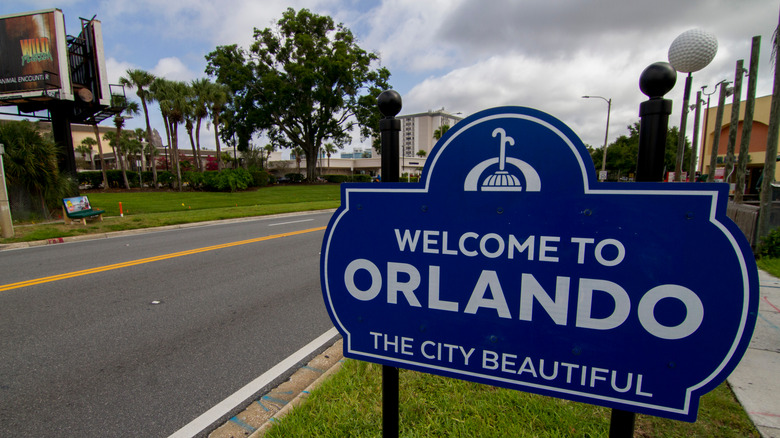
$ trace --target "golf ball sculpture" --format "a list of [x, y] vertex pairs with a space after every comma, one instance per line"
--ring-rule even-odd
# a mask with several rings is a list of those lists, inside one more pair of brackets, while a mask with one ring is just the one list
[[693, 29], [680, 34], [672, 43], [668, 52], [668, 59], [671, 65], [679, 72], [689, 73], [699, 71], [708, 65], [712, 60], [716, 54], [718, 49], [718, 43], [716, 37], [710, 33], [700, 29]]

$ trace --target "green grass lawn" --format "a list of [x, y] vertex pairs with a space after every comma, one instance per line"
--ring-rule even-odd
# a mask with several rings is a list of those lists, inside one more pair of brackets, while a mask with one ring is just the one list
[[[265, 187], [257, 190], [233, 193], [158, 191], [83, 192], [88, 196], [92, 206], [106, 211], [103, 223], [95, 219], [88, 220], [86, 226], [76, 223], [69, 225], [61, 223], [14, 223], [14, 238], [0, 239], [0, 243], [24, 242], [73, 236], [206, 221], [335, 208], [340, 205], [340, 190], [337, 184], [320, 184], [316, 185], [293, 185]], [[120, 217], [119, 202], [121, 202], [124, 217]]]
[[[400, 370], [400, 436], [408, 437], [608, 437], [610, 409], [417, 372]], [[308, 400], [272, 427], [266, 437], [380, 437], [382, 425], [381, 366], [354, 360], [346, 360], [341, 370], [312, 392]], [[681, 422], [637, 414], [634, 437], [730, 437], [737, 438], [760, 437], [726, 383], [701, 398], [698, 421], [694, 423]]]
[[214, 192], [176, 191], [150, 192], [137, 191], [123, 192], [88, 192], [82, 193], [88, 196], [93, 207], [106, 210], [108, 216], [119, 216], [119, 202], [121, 201], [124, 215], [183, 212], [193, 210], [208, 210], [225, 208], [258, 207], [332, 201], [332, 206], [337, 206], [340, 198], [339, 186], [332, 184], [320, 185], [292, 185], [267, 187], [256, 190], [231, 193]]
[[759, 268], [767, 272], [776, 277], [780, 278], [780, 258], [775, 258], [763, 257], [756, 260]]

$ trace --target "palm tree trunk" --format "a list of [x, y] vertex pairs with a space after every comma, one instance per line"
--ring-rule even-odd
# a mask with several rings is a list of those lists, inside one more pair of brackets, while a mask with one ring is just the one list
[[775, 179], [776, 159], [780, 137], [780, 24], [777, 25], [773, 38], [774, 71], [772, 100], [770, 106], [770, 111], [762, 185], [760, 196], [760, 205], [757, 236], [759, 238], [765, 237], [771, 230], [771, 224], [770, 219], [772, 207], [772, 193], [773, 195], [772, 183]]
[[121, 145], [121, 140], [122, 128], [118, 126], [116, 133], [117, 138], [116, 140], [115, 157], [119, 162], [123, 177], [123, 181], [126, 189], [129, 190], [130, 188], [129, 183], [127, 177], [125, 163], [123, 159], [123, 153]]
[[199, 133], [201, 125], [201, 118], [198, 118], [196, 123], [195, 132], [195, 140], [196, 144], [197, 152], [196, 158], [199, 164], [199, 169], [202, 173], [205, 169], [204, 166], [200, 165], [201, 162], [202, 164], [201, 157], [201, 151], [199, 137]]
[[170, 124], [168, 116], [163, 114], [163, 119], [166, 133], [166, 137], [168, 144], [168, 150], [166, 158], [165, 156], [166, 162], [166, 171], [168, 168], [171, 164], [172, 146], [171, 135], [169, 125]]
[[196, 167], [195, 165], [196, 170], [200, 172], [201, 170], [201, 164], [197, 153], [195, 144], [193, 136], [192, 129], [188, 129], [188, 133], [194, 158], [196, 162]]
[[179, 161], [178, 146], [178, 123], [174, 122], [171, 127], [171, 151], [174, 159], [173, 159], [176, 172], [178, 190], [182, 192], [182, 183], [180, 167]]
[[98, 147], [99, 154], [99, 158], [101, 163], [101, 169], [103, 180], [103, 188], [104, 190], [108, 189], [108, 185], [106, 169], [103, 153], [102, 146], [102, 142], [100, 136], [98, 124], [94, 124], [93, 127]]
[[[152, 138], [152, 132], [149, 119], [148, 112], [147, 104], [145, 98], [140, 98], [141, 101], [146, 123], [146, 140], [149, 145], [153, 145]], [[157, 186], [157, 173], [155, 160], [153, 154], [147, 162], [147, 166], [150, 162], [151, 163], [153, 178], [153, 187], [156, 188]], [[147, 154], [143, 154], [144, 156]]]
[[219, 131], [218, 126], [219, 128], [219, 117], [218, 113], [214, 115], [213, 121], [215, 132], [215, 138], [217, 157], [217, 166], [218, 166], [217, 170], [220, 171], [222, 170], [221, 155], [221, 148], [219, 140], [219, 134], [218, 136]]

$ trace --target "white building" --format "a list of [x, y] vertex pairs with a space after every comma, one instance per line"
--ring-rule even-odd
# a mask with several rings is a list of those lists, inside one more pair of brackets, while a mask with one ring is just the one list
[[451, 127], [464, 118], [456, 114], [449, 113], [443, 107], [438, 110], [433, 110], [423, 113], [404, 115], [396, 117], [401, 121], [401, 132], [400, 139], [402, 150], [401, 156], [405, 158], [419, 158], [418, 151], [424, 151], [427, 157], [436, 142], [434, 133], [444, 125]]

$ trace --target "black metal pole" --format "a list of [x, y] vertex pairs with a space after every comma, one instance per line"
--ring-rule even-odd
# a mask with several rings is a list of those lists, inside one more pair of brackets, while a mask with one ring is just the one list
[[633, 437], [634, 433], [635, 419], [635, 413], [617, 409], [612, 409], [611, 412], [609, 438], [622, 438]]
[[[381, 182], [399, 182], [400, 121], [394, 118], [401, 111], [402, 101], [400, 94], [393, 90], [385, 90], [377, 98], [379, 109], [384, 118], [380, 120], [381, 150]], [[397, 438], [399, 434], [399, 372], [397, 367], [382, 365], [382, 396], [383, 438]]]
[[386, 90], [381, 93], [378, 98], [378, 107], [384, 118], [380, 120], [381, 148], [381, 177], [383, 182], [399, 182], [399, 171], [400, 141], [400, 120], [394, 118], [401, 111], [402, 102], [400, 94], [393, 90]]
[[672, 101], [662, 97], [673, 88], [676, 81], [676, 71], [667, 62], [656, 62], [645, 69], [640, 77], [640, 89], [650, 99], [640, 104], [640, 127], [636, 182], [658, 182], [663, 181], [664, 171], [664, 158], [669, 116], [672, 110]]
[[383, 438], [397, 438], [399, 435], [399, 370], [395, 367], [382, 365], [382, 424], [383, 428], [382, 435]]
[[[664, 157], [668, 127], [668, 119], [672, 109], [672, 100], [663, 99], [663, 95], [672, 89], [676, 81], [676, 71], [667, 62], [657, 62], [646, 68], [640, 76], [640, 90], [651, 99], [640, 104], [640, 125], [639, 146], [636, 181], [641, 182], [659, 182], [663, 180], [664, 168]], [[630, 438], [634, 436], [635, 418], [635, 413], [613, 408], [611, 412], [609, 438]]]
[[[71, 176], [75, 179], [77, 171], [76, 166], [75, 154], [71, 129], [72, 107], [70, 103], [60, 102], [49, 107], [49, 112], [51, 116], [52, 130], [53, 135], [58, 151], [58, 167], [61, 174], [67, 174]], [[74, 195], [79, 193], [77, 191]]]

